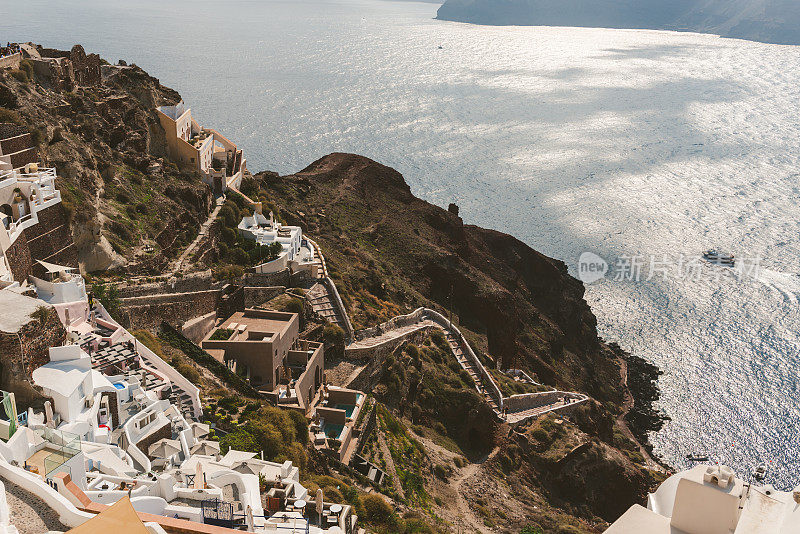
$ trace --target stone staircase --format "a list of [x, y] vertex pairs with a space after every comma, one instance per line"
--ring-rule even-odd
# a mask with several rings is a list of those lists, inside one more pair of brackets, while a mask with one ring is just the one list
[[346, 331], [344, 323], [338, 312], [337, 308], [334, 304], [333, 299], [324, 284], [319, 283], [315, 283], [308, 291], [305, 296], [306, 299], [313, 309], [319, 316], [340, 327]]
[[470, 359], [466, 357], [460, 343], [459, 338], [452, 330], [445, 330], [445, 335], [452, 352], [462, 367], [468, 372], [474, 383], [477, 390], [481, 393], [488, 404], [495, 412], [499, 412], [500, 409], [495, 399], [489, 393], [489, 391], [480, 372], [475, 368]]

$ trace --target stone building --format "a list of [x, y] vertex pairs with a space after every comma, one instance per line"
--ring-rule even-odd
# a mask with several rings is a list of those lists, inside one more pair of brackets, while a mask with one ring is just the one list
[[23, 57], [32, 62], [37, 79], [44, 81], [61, 90], [69, 91], [78, 86], [96, 86], [102, 82], [101, 66], [102, 62], [98, 54], [86, 54], [81, 45], [76, 45], [69, 51], [45, 48], [28, 43], [19, 45]]
[[175, 162], [199, 172], [207, 184], [218, 194], [225, 192], [228, 188], [239, 189], [243, 175], [246, 170], [246, 161], [241, 150], [231, 141], [214, 129], [201, 127], [192, 117], [191, 111], [182, 101], [172, 106], [161, 106], [155, 109], [160, 122], [166, 134], [169, 157]]

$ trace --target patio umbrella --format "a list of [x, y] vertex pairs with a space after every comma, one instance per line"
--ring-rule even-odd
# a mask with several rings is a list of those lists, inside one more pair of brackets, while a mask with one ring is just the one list
[[151, 445], [148, 449], [149, 456], [156, 458], [161, 458], [168, 459], [181, 451], [180, 443], [176, 440], [164, 438]]
[[220, 444], [215, 441], [208, 441], [204, 440], [195, 444], [190, 450], [191, 453], [194, 454], [213, 456], [220, 453]]
[[324, 507], [323, 496], [323, 492], [321, 488], [318, 488], [315, 495], [316, 511], [319, 519], [321, 518]]
[[259, 464], [245, 460], [238, 464], [233, 470], [239, 473], [246, 474], [252, 474], [258, 476], [261, 472], [263, 465]]
[[195, 439], [202, 439], [208, 436], [210, 432], [210, 425], [197, 422], [193, 422], [191, 426], [192, 426], [192, 431]]

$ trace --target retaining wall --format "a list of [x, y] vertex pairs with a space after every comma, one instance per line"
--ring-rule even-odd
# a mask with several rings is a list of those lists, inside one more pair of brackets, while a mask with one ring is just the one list
[[216, 311], [223, 290], [217, 289], [203, 291], [134, 297], [121, 299], [122, 313], [126, 328], [136, 328], [149, 329], [158, 327], [163, 320], [179, 329], [187, 320]]
[[438, 328], [428, 325], [403, 333], [398, 336], [368, 347], [345, 347], [346, 358], [362, 360], [383, 357], [393, 352], [403, 343], [407, 341], [421, 340], [426, 332], [433, 328]]
[[424, 308], [419, 308], [408, 314], [397, 316], [389, 320], [374, 327], [362, 329], [354, 332], [354, 339], [357, 341], [372, 337], [378, 336], [387, 331], [415, 324], [423, 319]]
[[181, 333], [187, 338], [197, 344], [200, 343], [216, 324], [217, 314], [215, 311], [188, 321], [181, 327]]
[[585, 396], [574, 392], [556, 391], [550, 391], [546, 392], [519, 394], [504, 398], [504, 406], [508, 412], [516, 412], [535, 408], [548, 405], [561, 400], [566, 397], [576, 402], [581, 400], [585, 400]]
[[213, 289], [220, 289], [224, 284], [224, 282], [214, 282], [211, 270], [207, 270], [200, 273], [194, 273], [186, 275], [180, 278], [175, 277], [162, 281], [137, 285], [119, 286], [118, 291], [120, 298], [125, 298], [136, 297], [169, 293], [179, 293], [203, 291]]
[[245, 308], [251, 308], [262, 304], [284, 293], [285, 289], [285, 286], [268, 286], [266, 287], [244, 287], [244, 304]]

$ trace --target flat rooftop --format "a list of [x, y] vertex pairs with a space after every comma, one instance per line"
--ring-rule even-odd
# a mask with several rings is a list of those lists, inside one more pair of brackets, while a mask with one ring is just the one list
[[294, 313], [249, 309], [242, 312], [237, 312], [223, 322], [219, 328], [226, 328], [233, 329], [232, 325], [236, 327], [242, 325], [246, 325], [248, 331], [266, 333], [280, 333], [289, 327], [294, 321], [298, 321], [298, 316]]
[[42, 306], [52, 309], [52, 306], [41, 300], [23, 295], [8, 289], [4, 289], [0, 291], [0, 310], [4, 310], [0, 315], [0, 332], [9, 333], [16, 333], [26, 324], [32, 321], [31, 314], [38, 308]]

